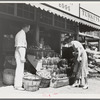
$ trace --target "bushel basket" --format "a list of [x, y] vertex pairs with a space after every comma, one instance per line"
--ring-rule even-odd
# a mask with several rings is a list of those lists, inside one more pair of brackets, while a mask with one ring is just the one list
[[41, 78], [39, 76], [35, 76], [33, 79], [31, 75], [31, 79], [30, 76], [26, 76], [28, 77], [24, 77], [24, 89], [28, 91], [33, 91], [31, 92], [39, 90], [40, 82], [41, 82]]
[[37, 75], [41, 77], [41, 81], [40, 86], [41, 88], [45, 88], [49, 87], [50, 83], [51, 76], [49, 71], [47, 70], [40, 70], [42, 71], [38, 71], [37, 74]]
[[41, 88], [46, 88], [50, 86], [50, 79], [48, 79], [41, 77], [40, 89]]

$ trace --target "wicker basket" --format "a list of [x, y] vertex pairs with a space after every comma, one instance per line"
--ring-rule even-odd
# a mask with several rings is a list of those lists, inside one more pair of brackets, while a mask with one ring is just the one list
[[40, 88], [46, 88], [50, 86], [50, 79], [42, 78], [41, 79]]
[[[28, 91], [32, 91], [33, 92], [39, 90], [40, 82], [41, 82], [41, 78], [35, 79], [29, 79], [28, 77], [24, 77], [24, 89]], [[36, 77], [38, 77], [37, 75]]]
[[70, 85], [69, 84], [69, 78], [67, 77], [63, 77], [65, 78], [59, 78], [55, 79], [57, 78], [52, 78], [50, 82], [50, 87], [57, 88], [64, 86]]
[[50, 74], [49, 76], [50, 72], [50, 70], [49, 72], [46, 68], [46, 70], [37, 71], [37, 75], [41, 77], [40, 89], [41, 88], [45, 88], [49, 87], [51, 78], [50, 76], [49, 78]]

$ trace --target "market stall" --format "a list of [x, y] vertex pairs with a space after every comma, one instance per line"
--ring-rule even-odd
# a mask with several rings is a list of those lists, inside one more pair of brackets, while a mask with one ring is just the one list
[[89, 73], [89, 77], [93, 77], [100, 78], [100, 51], [90, 50], [91, 49], [86, 49], [86, 51], [88, 55], [88, 67]]
[[[3, 44], [3, 49], [2, 53], [6, 54], [4, 56], [4, 57], [8, 55], [8, 51], [12, 53], [10, 54], [14, 54], [14, 43], [14, 39], [15, 33], [17, 33], [20, 28], [19, 26], [21, 26], [23, 22], [24, 23], [30, 23], [31, 26], [33, 30], [31, 30], [30, 34], [27, 36], [29, 36], [28, 41], [28, 45], [26, 58], [27, 62], [25, 64], [25, 73], [23, 84], [24, 82], [24, 88], [27, 90], [31, 91], [35, 91], [39, 89], [40, 88], [51, 87], [55, 88], [68, 85], [70, 81], [70, 77], [72, 73], [72, 69], [71, 69], [73, 64], [72, 60], [69, 60], [69, 58], [67, 63], [65, 59], [65, 58], [69, 56], [63, 57], [68, 54], [70, 54], [67, 52], [63, 55], [62, 60], [57, 53], [60, 53], [60, 49], [62, 52], [62, 48], [60, 48], [62, 39], [61, 38], [65, 37], [64, 34], [67, 33], [75, 34], [76, 38], [77, 38], [78, 33], [79, 29], [78, 28], [80, 27], [79, 23], [81, 23], [85, 24], [86, 28], [83, 29], [87, 29], [90, 26], [100, 29], [96, 26], [82, 20], [81, 19], [66, 13], [60, 11], [56, 9], [54, 9], [46, 4], [36, 4], [38, 5], [42, 5], [38, 7], [37, 8], [35, 3], [34, 7], [30, 4], [31, 5], [21, 4], [13, 4], [14, 10], [12, 11], [17, 11], [12, 14], [12, 18], [10, 15], [9, 17], [9, 13], [5, 14], [7, 16], [3, 16], [0, 21], [2, 27], [7, 25], [7, 27], [6, 27], [8, 31], [5, 30], [5, 28], [1, 30], [2, 35], [1, 39], [2, 41], [0, 42], [5, 44], [4, 46]], [[6, 60], [4, 66], [4, 76], [7, 75], [7, 76], [3, 78], [7, 78], [8, 74], [11, 73], [9, 79], [5, 82], [7, 85], [7, 81], [10, 81], [11, 78], [11, 81], [10, 84], [13, 84], [14, 74], [14, 72], [12, 70], [13, 67], [15, 71], [16, 65], [12, 63], [13, 61], [14, 60], [4, 59]], [[7, 8], [12, 5], [6, 4], [1, 7], [3, 7], [7, 6]], [[46, 39], [46, 45], [43, 44], [45, 44], [43, 40], [43, 38], [40, 42], [41, 37], [42, 39], [43, 37], [45, 41]], [[22, 11], [23, 13], [21, 16], [18, 11]], [[86, 35], [86, 39], [88, 37], [95, 38], [88, 35]], [[34, 42], [36, 42], [36, 44], [34, 45], [30, 45]], [[47, 9], [42, 9], [45, 5]], [[25, 9], [25, 7], [29, 8], [30, 9]], [[27, 17], [27, 15], [31, 16], [29, 17]], [[8, 43], [12, 43], [8, 45], [7, 46]], [[7, 65], [9, 64], [9, 61], [11, 65]], [[7, 68], [11, 70], [6, 70]], [[25, 14], [26, 11], [28, 14]], [[63, 15], [64, 16], [59, 16], [59, 15]], [[38, 44], [39, 42], [41, 43], [39, 44]], [[22, 7], [21, 9], [19, 8]], [[50, 12], [48, 11], [51, 10]], [[4, 41], [3, 39], [4, 37]], [[13, 53], [12, 51], [13, 49]]]
[[[28, 74], [26, 78], [26, 73], [24, 79], [25, 89], [29, 91], [34, 91], [38, 90], [40, 88], [45, 88], [49, 87], [56, 88], [68, 85], [69, 83], [69, 78], [66, 71], [68, 69], [68, 65], [66, 60], [64, 59], [62, 59], [57, 56], [53, 56], [43, 57], [40, 59], [34, 58], [34, 54], [32, 57], [32, 55], [28, 55], [28, 59], [31, 63], [34, 67], [35, 65], [36, 72], [37, 73], [33, 74], [29, 72], [27, 72]], [[35, 82], [36, 84], [36, 81], [38, 85], [38, 89], [34, 88], [32, 87], [36, 87], [34, 85]], [[39, 76], [38, 82], [36, 79], [37, 76]], [[38, 83], [39, 81], [40, 79], [40, 83]], [[33, 64], [36, 63], [36, 65]], [[27, 79], [27, 84], [26, 82]], [[30, 89], [31, 86], [32, 88]], [[34, 76], [35, 74], [35, 78]], [[35, 90], [33, 89], [37, 89]]]

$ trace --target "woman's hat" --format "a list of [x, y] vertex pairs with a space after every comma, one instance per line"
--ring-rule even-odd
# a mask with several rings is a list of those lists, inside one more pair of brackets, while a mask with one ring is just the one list
[[64, 43], [68, 42], [69, 40], [70, 39], [74, 37], [73, 34], [66, 34], [65, 36]]
[[69, 33], [70, 34], [66, 34], [65, 37], [68, 38], [73, 38], [75, 36], [73, 34]]

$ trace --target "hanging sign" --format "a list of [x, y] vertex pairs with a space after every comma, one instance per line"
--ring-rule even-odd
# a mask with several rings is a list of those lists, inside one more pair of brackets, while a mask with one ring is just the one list
[[48, 5], [52, 7], [56, 8], [60, 10], [68, 13], [79, 17], [79, 3], [68, 3], [62, 2], [64, 3], [45, 3]]
[[93, 23], [100, 25], [100, 17], [84, 9], [80, 8], [80, 18], [84, 19]]

